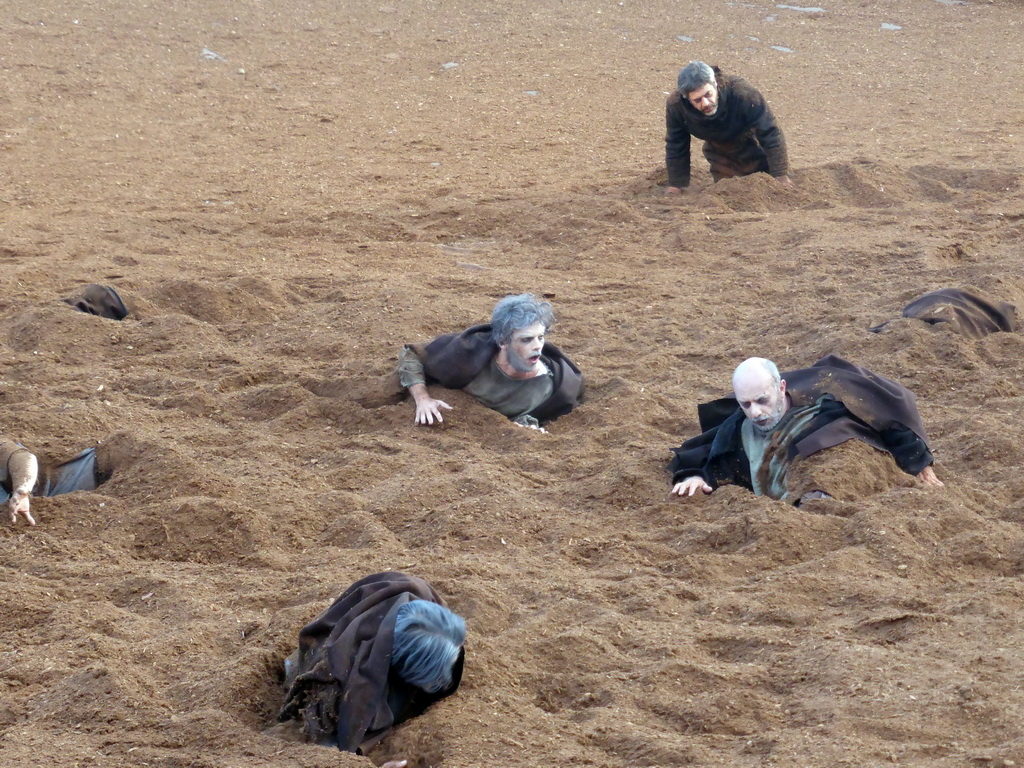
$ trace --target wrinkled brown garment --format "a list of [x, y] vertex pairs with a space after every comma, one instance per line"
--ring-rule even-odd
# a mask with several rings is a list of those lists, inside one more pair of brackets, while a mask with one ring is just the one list
[[[1014, 332], [1017, 328], [1016, 306], [988, 296], [974, 288], [941, 288], [920, 296], [905, 307], [902, 314], [904, 318], [918, 319], [933, 325], [943, 324], [966, 338], [979, 339], [996, 332]], [[871, 332], [880, 332], [888, 323], [870, 328]]]
[[352, 585], [328, 608], [299, 632], [298, 650], [292, 655], [292, 665], [285, 683], [288, 690], [277, 720], [300, 720], [311, 740], [349, 752], [366, 751], [374, 745], [395, 725], [422, 712], [431, 704], [453, 693], [461, 682], [464, 654], [460, 654], [454, 670], [452, 684], [448, 689], [430, 694], [407, 684], [390, 670], [395, 623], [399, 607], [415, 599], [427, 600], [444, 606], [445, 602], [423, 579], [397, 572], [384, 572], [365, 577]]
[[123, 320], [129, 313], [128, 309], [117, 292], [113, 287], [96, 284], [88, 284], [83, 290], [80, 295], [63, 299], [64, 302], [83, 312], [114, 320]]

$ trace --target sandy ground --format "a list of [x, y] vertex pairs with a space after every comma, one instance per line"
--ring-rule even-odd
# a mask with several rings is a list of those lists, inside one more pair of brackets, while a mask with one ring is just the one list
[[[43, 454], [62, 458], [102, 441], [120, 457], [114, 477], [98, 491], [35, 501], [38, 526], [0, 525], [0, 763], [6, 766], [355, 767], [369, 760], [266, 734], [281, 698], [280, 667], [301, 626], [358, 576], [403, 568], [429, 579], [469, 621], [467, 673], [461, 692], [396, 731], [369, 759], [410, 758], [414, 766], [1023, 766], [1024, 524], [1024, 338], [1004, 333], [974, 342], [903, 319], [878, 336], [866, 332], [926, 289], [971, 284], [1024, 308], [1023, 4], [1014, 0], [825, 0], [823, 13], [755, 2], [637, 0], [198, 2], [8, 0], [0, 17], [0, 429]], [[917, 392], [945, 490], [905, 483], [855, 502], [814, 502], [798, 510], [731, 487], [689, 502], [668, 498], [667, 450], [697, 431], [695, 404], [725, 392], [733, 365], [752, 353], [798, 368], [832, 352], [904, 382]], [[561, 319], [550, 336], [586, 371], [590, 401], [544, 435], [519, 428], [456, 392], [443, 429], [415, 428], [410, 407], [379, 394], [400, 345], [484, 320], [499, 296], [525, 290], [550, 295]], [[788, 137], [795, 190], [759, 176], [712, 185], [696, 152], [698, 195], [678, 201], [663, 197], [663, 104], [679, 67], [695, 57], [744, 75], [766, 94]], [[58, 301], [88, 281], [116, 285], [134, 312], [121, 324], [77, 313]], [[851, 482], [874, 471], [853, 462]]]

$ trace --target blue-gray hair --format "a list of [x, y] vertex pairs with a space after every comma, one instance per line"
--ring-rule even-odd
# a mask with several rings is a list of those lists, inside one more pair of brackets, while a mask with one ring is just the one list
[[435, 693], [449, 687], [452, 683], [453, 670], [465, 640], [465, 620], [439, 604], [417, 598], [399, 608], [396, 620], [391, 665], [397, 674], [408, 683], [429, 693]]
[[538, 298], [532, 294], [521, 294], [519, 295], [509, 295], [500, 300], [493, 309], [491, 321], [493, 341], [499, 345], [509, 343], [515, 331], [542, 322], [546, 331], [554, 324], [555, 320], [551, 304]]
[[715, 74], [711, 66], [702, 61], [692, 61], [679, 72], [677, 81], [678, 87], [684, 96], [703, 87], [708, 84], [716, 81]]

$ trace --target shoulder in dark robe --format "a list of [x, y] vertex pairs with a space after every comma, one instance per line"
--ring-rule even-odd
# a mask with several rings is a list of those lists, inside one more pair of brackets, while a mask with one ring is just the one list
[[[803, 458], [853, 438], [889, 452], [905, 472], [916, 474], [932, 463], [933, 458], [927, 444], [927, 436], [912, 392], [902, 385], [830, 354], [807, 368], [782, 373], [793, 406], [809, 405], [825, 394], [835, 401], [793, 443], [794, 450]], [[703, 433], [676, 449], [668, 467], [676, 483], [690, 476], [700, 476], [714, 488], [727, 483], [735, 483], [751, 489], [748, 457], [743, 453], [740, 431], [744, 416], [734, 397], [726, 397], [697, 407]]]
[[[492, 338], [490, 323], [470, 327], [460, 333], [445, 334], [424, 345], [408, 345], [422, 362], [428, 383], [435, 383], [450, 389], [461, 389], [471, 382], [488, 364], [500, 349]], [[575, 364], [555, 345], [545, 342], [541, 355], [550, 362], [554, 379], [552, 396], [528, 414], [544, 424], [570, 412], [583, 401], [583, 376]]]
[[415, 599], [427, 600], [444, 606], [445, 602], [423, 579], [397, 572], [384, 572], [365, 577], [352, 585], [321, 614], [300, 631], [298, 645], [286, 681], [285, 701], [278, 715], [279, 721], [300, 720], [311, 740], [352, 752], [369, 749], [395, 725], [422, 712], [431, 704], [453, 693], [461, 682], [464, 654], [460, 654], [453, 673], [452, 686], [433, 695], [409, 685], [392, 673], [390, 666], [397, 612], [401, 606]]
[[[1017, 330], [1017, 314], [1015, 305], [991, 297], [974, 288], [944, 288], [924, 294], [907, 305], [902, 312], [903, 317], [920, 320], [933, 325], [941, 324], [970, 339], [979, 339], [996, 332], [1013, 332]], [[881, 332], [888, 322], [868, 329], [872, 332]]]

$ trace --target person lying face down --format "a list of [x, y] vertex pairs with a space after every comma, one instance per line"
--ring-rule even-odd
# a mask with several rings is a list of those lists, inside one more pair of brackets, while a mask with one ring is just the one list
[[546, 341], [546, 335], [554, 320], [551, 304], [530, 294], [505, 296], [494, 308], [490, 324], [473, 326], [460, 333], [445, 334], [424, 345], [406, 344], [399, 353], [398, 382], [412, 394], [416, 407], [415, 422], [423, 426], [443, 423], [442, 410], [452, 410], [449, 404], [432, 396], [427, 389], [428, 383], [466, 391], [484, 405], [501, 413], [522, 426], [538, 427], [571, 411], [581, 403], [583, 391], [583, 377], [579, 370], [558, 348]]
[[[756, 494], [799, 503], [802, 499], [790, 499], [787, 475], [795, 462], [854, 438], [892, 455], [899, 468], [930, 486], [943, 486], [932, 469], [933, 460], [913, 394], [901, 385], [834, 356], [827, 356], [809, 368], [790, 372], [783, 378], [772, 361], [753, 357], [737, 366], [733, 375], [734, 396], [698, 408], [703, 432], [676, 449], [669, 465], [675, 496], [692, 496], [699, 490], [708, 494], [722, 484], [740, 484]], [[819, 495], [828, 495], [827, 487], [819, 490]]]
[[3, 438], [0, 442], [0, 502], [5, 504], [12, 523], [17, 522], [19, 514], [32, 526], [37, 524], [29, 509], [31, 496], [54, 496], [81, 490], [95, 490], [109, 475], [110, 468], [102, 466], [96, 447], [87, 449], [71, 459], [60, 463], [40, 462], [34, 454], [18, 442]]
[[379, 742], [393, 726], [423, 712], [428, 706], [455, 692], [461, 681], [464, 659], [465, 621], [449, 610], [440, 596], [423, 580], [397, 571], [370, 575], [351, 585], [332, 605], [300, 631], [298, 648], [285, 663], [286, 697], [277, 720], [299, 722], [308, 740], [344, 751], [363, 753]]

